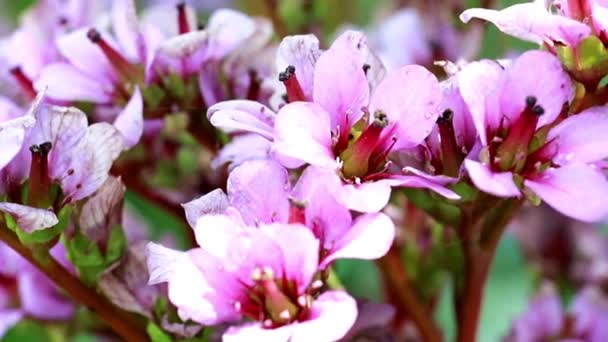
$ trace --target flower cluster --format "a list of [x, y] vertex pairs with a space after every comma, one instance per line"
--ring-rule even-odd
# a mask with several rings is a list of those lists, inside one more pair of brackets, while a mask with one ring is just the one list
[[[447, 278], [453, 284], [459, 341], [475, 341], [485, 281], [502, 234], [522, 206], [535, 213], [542, 202], [545, 210], [588, 225], [608, 219], [608, 180], [604, 171], [608, 154], [608, 54], [604, 4], [597, 1], [564, 1], [517, 4], [503, 10], [469, 9], [459, 16], [465, 22], [477, 17], [494, 23], [501, 31], [543, 46], [504, 60], [472, 59], [481, 34], [479, 25], [461, 30], [448, 24], [449, 12], [430, 15], [427, 7], [403, 10], [369, 32], [345, 29], [330, 43], [320, 36], [290, 32], [270, 0], [270, 19], [250, 16], [232, 9], [215, 9], [204, 23], [193, 8], [184, 2], [153, 4], [138, 12], [135, 0], [104, 2], [41, 0], [26, 13], [21, 27], [1, 42], [0, 67], [9, 71], [0, 80], [0, 336], [22, 319], [80, 323], [77, 306], [84, 305], [124, 341], [213, 338], [229, 341], [349, 341], [384, 333], [388, 339], [436, 341], [444, 338], [432, 315]], [[566, 314], [552, 285], [546, 285], [505, 338], [511, 342], [561, 338], [605, 341], [608, 313], [605, 304], [607, 242], [585, 230], [597, 242], [591, 261], [573, 257], [584, 235], [559, 245], [572, 265], [559, 270], [543, 252], [547, 246], [531, 244], [544, 237], [544, 226], [521, 215], [512, 225], [526, 251], [540, 265], [542, 281], [570, 282], [579, 291]], [[376, 267], [388, 305], [362, 301], [341, 272], [348, 259]], [[159, 231], [179, 231], [156, 219], [161, 211], [182, 222], [185, 243], [161, 238]], [[134, 217], [132, 205], [153, 207], [144, 212], [151, 229]]]

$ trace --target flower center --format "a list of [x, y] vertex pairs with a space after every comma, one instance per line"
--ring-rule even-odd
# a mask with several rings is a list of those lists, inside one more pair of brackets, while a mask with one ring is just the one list
[[525, 166], [530, 144], [535, 133], [539, 118], [544, 112], [543, 107], [538, 104], [535, 96], [529, 96], [525, 98], [526, 104], [525, 109], [509, 129], [508, 133], [502, 143], [497, 147], [493, 164], [494, 168], [504, 171], [509, 171], [520, 172]]
[[387, 144], [387, 134], [383, 134], [388, 127], [390, 129], [387, 114], [379, 110], [374, 113], [374, 120], [359, 133], [359, 127], [367, 121], [368, 116], [364, 115], [362, 119], [354, 125], [349, 136], [349, 142], [347, 147], [342, 151], [336, 151], [343, 163], [342, 170], [343, 176], [347, 178], [361, 178], [371, 173], [378, 171], [379, 167], [383, 166], [386, 157], [390, 151], [394, 143], [394, 139]]

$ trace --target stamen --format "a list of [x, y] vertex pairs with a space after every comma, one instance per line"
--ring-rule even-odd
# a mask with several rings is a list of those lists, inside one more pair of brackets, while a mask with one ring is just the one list
[[290, 65], [286, 68], [284, 72], [279, 73], [279, 81], [284, 84], [287, 92], [287, 102], [301, 101], [305, 101], [306, 99], [300, 84], [296, 76], [295, 71], [295, 67]]
[[439, 129], [441, 145], [441, 154], [442, 158], [443, 174], [454, 177], [458, 176], [460, 165], [463, 159], [457, 144], [453, 124], [453, 111], [447, 108], [437, 120], [437, 124]]
[[91, 28], [87, 33], [87, 36], [91, 42], [97, 45], [102, 51], [108, 60], [120, 75], [127, 80], [137, 79], [139, 75], [135, 66], [130, 63], [126, 58], [107, 42], [95, 28]]
[[51, 182], [48, 173], [48, 155], [52, 147], [51, 142], [46, 142], [39, 145], [33, 145], [29, 148], [32, 156], [30, 169], [28, 199], [27, 204], [34, 207], [47, 207], [50, 203], [49, 193]]
[[368, 72], [371, 67], [369, 64], [364, 64], [363, 66], [363, 70], [366, 75], [367, 75]]
[[16, 80], [29, 99], [34, 99], [36, 96], [36, 92], [34, 88], [32, 80], [25, 74], [20, 66], [16, 66], [10, 69], [11, 74]]
[[187, 33], [191, 31], [191, 29], [188, 22], [187, 13], [186, 9], [185, 2], [182, 1], [177, 4], [178, 16], [178, 26], [179, 34], [183, 34]]

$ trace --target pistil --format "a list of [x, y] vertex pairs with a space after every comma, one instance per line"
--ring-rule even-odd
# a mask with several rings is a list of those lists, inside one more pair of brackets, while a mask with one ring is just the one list
[[46, 142], [39, 145], [33, 145], [29, 148], [32, 156], [29, 181], [29, 188], [27, 204], [34, 207], [39, 207], [41, 208], [49, 206], [51, 202], [50, 195], [50, 188], [51, 182], [48, 173], [48, 155], [51, 149], [52, 145], [50, 142]]
[[306, 99], [300, 84], [296, 76], [295, 71], [295, 67], [289, 65], [284, 72], [279, 73], [279, 81], [284, 84], [287, 92], [287, 98], [288, 102], [301, 101], [306, 101]]
[[36, 96], [36, 92], [33, 86], [32, 80], [25, 74], [20, 66], [16, 66], [10, 69], [11, 74], [16, 80], [29, 99], [34, 99]]

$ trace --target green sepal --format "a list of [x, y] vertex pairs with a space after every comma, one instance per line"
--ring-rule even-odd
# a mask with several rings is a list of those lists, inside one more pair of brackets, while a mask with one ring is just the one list
[[115, 224], [111, 229], [110, 234], [108, 240], [107, 248], [105, 258], [105, 265], [109, 266], [120, 259], [124, 253], [127, 245], [127, 241], [126, 236], [120, 224]]
[[71, 220], [72, 206], [66, 205], [61, 210], [57, 216], [59, 222], [54, 226], [46, 229], [35, 231], [31, 233], [27, 233], [18, 227], [17, 223], [11, 217], [9, 221], [7, 218], [7, 226], [16, 233], [21, 243], [28, 246], [44, 244], [59, 236], [67, 227]]
[[556, 46], [557, 54], [565, 68], [570, 72], [575, 79], [584, 83], [590, 83], [595, 86], [608, 72], [608, 51], [598, 37], [594, 36], [589, 36], [580, 42], [576, 48], [565, 46]]

